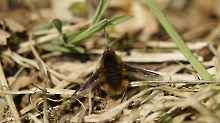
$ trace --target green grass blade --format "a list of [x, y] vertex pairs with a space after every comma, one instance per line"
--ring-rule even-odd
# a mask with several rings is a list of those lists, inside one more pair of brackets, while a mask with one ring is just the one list
[[154, 0], [146, 0], [147, 4], [148, 4], [152, 11], [158, 19], [159, 21], [168, 33], [173, 40], [177, 45], [180, 50], [184, 55], [186, 58], [194, 68], [204, 80], [213, 80], [213, 78], [201, 64], [193, 55], [190, 51], [188, 47], [186, 45], [183, 40], [176, 31], [170, 24], [166, 18], [165, 18], [163, 14], [156, 5], [153, 1]]
[[112, 19], [108, 21], [107, 27], [108, 26], [115, 25], [123, 22], [132, 18], [134, 17], [130, 15], [123, 15], [125, 16], [120, 16]]
[[100, 0], [100, 2], [94, 15], [92, 21], [90, 25], [90, 27], [98, 22], [99, 22], [99, 21], [101, 18], [103, 14], [106, 10], [110, 2], [110, 0]]
[[91, 36], [96, 32], [106, 27], [106, 26], [110, 26], [118, 24], [123, 22], [133, 17], [134, 16], [127, 15], [123, 15], [125, 16], [121, 16], [111, 19], [112, 20], [107, 20], [105, 19], [93, 25], [88, 28], [81, 31], [82, 32], [77, 33], [77, 35], [71, 36], [72, 37], [68, 39], [67, 42], [70, 44], [74, 44], [74, 45], [80, 42], [80, 41], [85, 39]]
[[85, 49], [79, 46], [66, 47], [66, 46], [54, 44], [50, 42], [48, 43], [41, 44], [42, 49], [43, 49], [47, 51], [58, 51], [67, 53], [74, 52], [81, 53], [85, 53]]
[[99, 30], [103, 29], [103, 26], [104, 28], [107, 22], [108, 21], [104, 20], [102, 21], [101, 21], [88, 28], [84, 30], [78, 34], [74, 36], [70, 36], [73, 37], [69, 39], [66, 41], [70, 44], [74, 44], [74, 45], [81, 42], [83, 40], [89, 37]]

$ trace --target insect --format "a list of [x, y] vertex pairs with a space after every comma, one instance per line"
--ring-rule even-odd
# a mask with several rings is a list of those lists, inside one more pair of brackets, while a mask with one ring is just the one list
[[126, 63], [122, 62], [121, 58], [110, 48], [107, 41], [107, 36], [105, 32], [106, 44], [106, 49], [102, 56], [101, 60], [100, 61], [100, 65], [99, 69], [97, 69], [95, 73], [93, 73], [90, 77], [85, 83], [85, 84], [81, 86], [79, 90], [75, 91], [76, 92], [72, 95], [75, 96], [76, 96], [78, 92], [79, 92], [86, 88], [89, 84], [98, 79], [99, 79], [100, 84], [104, 91], [111, 97], [117, 97], [123, 94], [126, 90], [129, 84], [129, 80], [162, 80], [163, 77], [157, 73], [149, 70], [140, 69], [140, 68], [130, 65]]

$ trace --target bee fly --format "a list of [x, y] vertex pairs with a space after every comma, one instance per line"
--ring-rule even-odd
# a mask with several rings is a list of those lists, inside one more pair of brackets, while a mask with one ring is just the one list
[[106, 44], [106, 49], [102, 56], [101, 60], [100, 61], [100, 66], [98, 70], [94, 73], [90, 77], [85, 83], [85, 84], [81, 86], [81, 88], [74, 92], [73, 96], [76, 96], [78, 92], [82, 91], [84, 89], [91, 83], [97, 79], [99, 79], [100, 84], [101, 86], [107, 93], [110, 97], [117, 97], [123, 94], [126, 90], [128, 86], [129, 82], [129, 80], [162, 80], [163, 77], [157, 73], [152, 71], [141, 69], [137, 67], [127, 64], [122, 62], [121, 58], [112, 50], [111, 49], [108, 44], [107, 37], [106, 33], [105, 32]]

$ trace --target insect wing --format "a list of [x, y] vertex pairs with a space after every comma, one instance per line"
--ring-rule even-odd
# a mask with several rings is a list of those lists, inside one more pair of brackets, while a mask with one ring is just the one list
[[157, 73], [153, 71], [141, 69], [137, 67], [124, 63], [122, 63], [122, 65], [126, 70], [128, 79], [134, 81], [139, 81], [137, 80], [143, 81], [141, 80], [145, 81], [143, 80], [150, 81], [155, 81], [162, 80], [163, 78], [162, 76]]

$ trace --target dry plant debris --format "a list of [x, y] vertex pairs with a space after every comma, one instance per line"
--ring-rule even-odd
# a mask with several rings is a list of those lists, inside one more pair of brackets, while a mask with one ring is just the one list
[[219, 23], [220, 13], [218, 0], [201, 0], [185, 1], [171, 0], [163, 1], [155, 0], [165, 15], [177, 31], [183, 38], [189, 48], [199, 60], [207, 69], [209, 73], [215, 77], [215, 80], [211, 81], [200, 80], [200, 77], [177, 48], [175, 44], [164, 30], [150, 10], [145, 1], [112, 0], [103, 18], [110, 18], [126, 14], [134, 15], [134, 18], [121, 24], [112, 27], [106, 28], [112, 47], [123, 61], [144, 69], [148, 69], [156, 71], [163, 76], [163, 80], [159, 81], [131, 81], [124, 97], [117, 100], [111, 99], [100, 87], [97, 82], [92, 83], [91, 87], [96, 85], [94, 89], [88, 88], [81, 92], [77, 98], [72, 99], [71, 96], [99, 66], [98, 61], [104, 50], [105, 43], [102, 31], [98, 33], [78, 44], [86, 49], [86, 53], [82, 54], [76, 53], [49, 52], [42, 49], [41, 44], [56, 40], [59, 34], [55, 28], [51, 26], [51, 20], [57, 18], [67, 23], [62, 28], [63, 33], [67, 33], [82, 29], [91, 23], [90, 19], [93, 15], [99, 2], [95, 0], [81, 2], [87, 5], [87, 13], [74, 13], [70, 7], [82, 4], [76, 4], [74, 0], [69, 0], [65, 1], [61, 0], [52, 1], [46, 0], [31, 1], [23, 0], [16, 0], [12, 1], [2, 0], [0, 3], [0, 93], [0, 120], [2, 123], [9, 122], [17, 123], [22, 122], [50, 123], [55, 122], [61, 123], [76, 122], [132, 122], [155, 123], [170, 122], [179, 123], [183, 122], [214, 123], [218, 123], [220, 118], [219, 100], [220, 96], [219, 80], [220, 76], [219, 63], [220, 58], [219, 54], [220, 50], [219, 45]]

